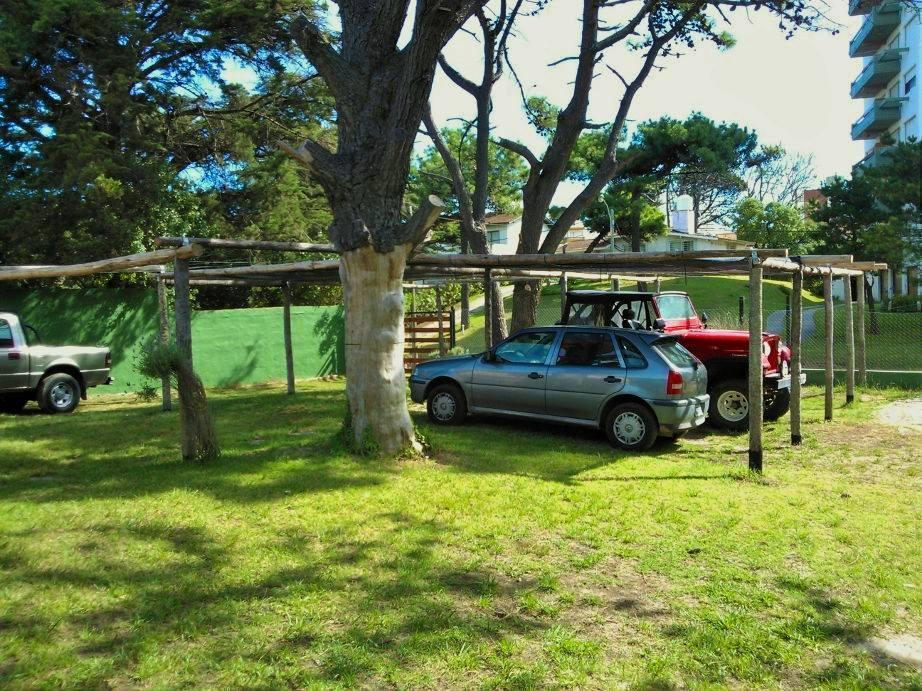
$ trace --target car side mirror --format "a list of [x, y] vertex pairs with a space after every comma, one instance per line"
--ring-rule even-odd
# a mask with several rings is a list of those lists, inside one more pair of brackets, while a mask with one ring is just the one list
[[702, 311], [701, 316], [700, 314], [701, 322], [706, 329], [709, 319], [708, 315], [706, 311]]
[[659, 331], [665, 330], [666, 326], [665, 320], [661, 318], [657, 318], [654, 322], [654, 329]]

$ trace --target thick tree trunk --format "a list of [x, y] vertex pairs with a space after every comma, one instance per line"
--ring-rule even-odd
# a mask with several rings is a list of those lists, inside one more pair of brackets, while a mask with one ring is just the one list
[[343, 253], [340, 268], [345, 310], [345, 344], [347, 389], [352, 439], [359, 450], [392, 454], [406, 448], [420, 450], [406, 403], [406, 386], [403, 367], [404, 317], [402, 282], [407, 255], [406, 246], [398, 246], [392, 252], [380, 253], [368, 246]]
[[537, 312], [540, 299], [540, 281], [523, 281], [515, 284], [513, 295], [513, 309], [512, 332], [535, 325], [537, 321]]

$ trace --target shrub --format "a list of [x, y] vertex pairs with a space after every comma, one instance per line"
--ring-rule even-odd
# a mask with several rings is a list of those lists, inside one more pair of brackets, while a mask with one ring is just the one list
[[893, 312], [907, 313], [920, 311], [920, 302], [921, 298], [917, 296], [902, 295], [896, 296], [891, 299], [888, 311]]

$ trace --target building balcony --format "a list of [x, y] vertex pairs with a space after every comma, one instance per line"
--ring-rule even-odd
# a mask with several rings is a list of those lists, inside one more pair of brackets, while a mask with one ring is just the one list
[[888, 0], [871, 10], [858, 32], [850, 43], [849, 51], [850, 57], [866, 57], [874, 54], [881, 48], [892, 33], [900, 25], [901, 15], [901, 5], [899, 0]]
[[869, 98], [874, 96], [899, 74], [903, 53], [907, 52], [909, 48], [897, 48], [885, 50], [874, 56], [851, 85], [851, 98]]
[[861, 118], [852, 125], [851, 134], [853, 140], [876, 139], [900, 120], [902, 102], [909, 100], [903, 96], [896, 98], [885, 98], [875, 99], [870, 107]]
[[874, 167], [884, 163], [889, 162], [889, 154], [895, 147], [891, 145], [884, 145], [882, 146], [875, 146], [863, 159], [853, 166], [853, 173], [860, 168], [865, 168]]
[[852, 16], [864, 15], [869, 13], [877, 3], [875, 0], [850, 0], [849, 5], [849, 15]]

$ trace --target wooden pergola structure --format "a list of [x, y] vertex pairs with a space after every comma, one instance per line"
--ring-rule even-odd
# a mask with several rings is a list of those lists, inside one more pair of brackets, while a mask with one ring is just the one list
[[[875, 271], [887, 271], [887, 264], [853, 261], [852, 255], [812, 255], [791, 257], [786, 249], [754, 249], [748, 252], [724, 250], [654, 253], [648, 252], [493, 255], [449, 254], [415, 254], [409, 258], [405, 275], [409, 279], [482, 280], [491, 291], [495, 280], [558, 278], [564, 290], [568, 272], [596, 272], [605, 276], [648, 281], [650, 276], [677, 276], [726, 274], [749, 276], [749, 469], [761, 473], [763, 464], [763, 374], [761, 365], [762, 325], [762, 279], [767, 276], [790, 276], [792, 280], [791, 363], [792, 387], [790, 417], [791, 444], [801, 444], [802, 302], [804, 276], [822, 276], [824, 288], [825, 347], [824, 359], [825, 391], [824, 420], [833, 420], [834, 367], [833, 362], [834, 315], [832, 293], [833, 279], [844, 280], [846, 351], [846, 404], [854, 400], [855, 385], [866, 383], [865, 344], [865, 290], [857, 290], [857, 310], [853, 316], [851, 279]], [[191, 269], [187, 259], [175, 259], [173, 274], [161, 274], [161, 281], [172, 281], [177, 293], [177, 337], [187, 309], [189, 285], [246, 285], [277, 286], [283, 289], [289, 391], [293, 391], [293, 373], [291, 364], [289, 283], [331, 284], [339, 282], [339, 260], [328, 259], [272, 264]], [[190, 244], [227, 250], [262, 250], [337, 253], [331, 245], [174, 237], [156, 239], [159, 246], [178, 248]], [[484, 299], [485, 324], [490, 325], [492, 300], [488, 294]], [[488, 348], [491, 344], [489, 332], [485, 333]]]
[[[543, 279], [558, 276], [564, 288], [568, 272], [597, 272], [601, 275], [637, 280], [655, 276], [733, 274], [749, 276], [749, 468], [762, 471], [763, 381], [761, 364], [762, 324], [762, 281], [765, 276], [790, 276], [792, 280], [791, 363], [792, 384], [790, 418], [791, 444], [801, 444], [802, 294], [804, 276], [822, 276], [824, 288], [825, 348], [825, 421], [833, 419], [833, 279], [844, 281], [846, 357], [846, 404], [854, 399], [855, 385], [866, 383], [865, 346], [865, 290], [857, 290], [855, 315], [852, 311], [851, 279], [875, 271], [887, 272], [887, 264], [853, 261], [851, 255], [817, 255], [790, 257], [786, 249], [755, 249], [743, 254], [736, 250], [663, 253], [483, 255], [455, 254], [417, 254], [409, 258], [406, 274], [409, 279], [483, 280], [491, 290], [495, 279]], [[282, 291], [288, 392], [294, 392], [289, 283], [339, 283], [339, 260], [325, 259], [299, 262], [190, 269], [190, 260], [201, 256], [207, 248], [248, 251], [261, 250], [336, 254], [334, 247], [324, 244], [193, 238], [157, 238], [162, 250], [68, 266], [0, 267], [0, 282], [69, 277], [128, 271], [156, 272], [160, 313], [160, 338], [168, 339], [169, 322], [165, 286], [168, 281], [175, 289], [174, 317], [177, 344], [184, 356], [192, 363], [192, 342], [190, 285], [278, 286]], [[169, 382], [163, 382], [164, 406], [169, 406]], [[490, 324], [490, 299], [485, 299], [486, 323]], [[167, 272], [164, 265], [173, 262], [173, 272]]]

